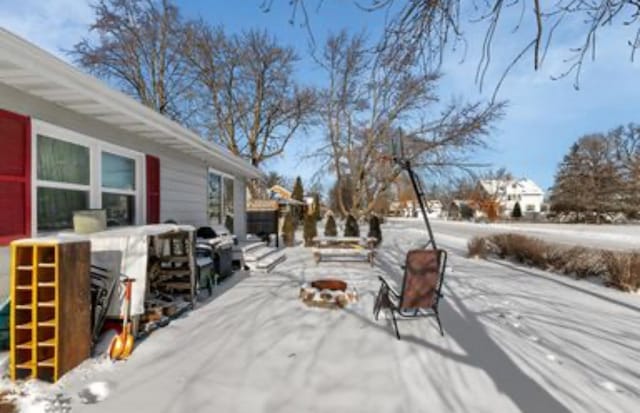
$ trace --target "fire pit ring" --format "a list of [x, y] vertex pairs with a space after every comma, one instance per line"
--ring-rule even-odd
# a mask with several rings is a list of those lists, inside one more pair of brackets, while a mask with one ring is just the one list
[[311, 282], [311, 287], [320, 290], [342, 291], [342, 292], [346, 291], [348, 286], [346, 282], [341, 280], [337, 279], [326, 278], [328, 279], [322, 279]]
[[339, 279], [331, 278], [326, 278], [313, 281], [308, 285], [306, 284], [301, 287], [299, 297], [303, 303], [309, 306], [334, 309], [339, 308], [344, 308], [358, 300], [357, 292], [353, 289], [350, 289], [347, 283]]

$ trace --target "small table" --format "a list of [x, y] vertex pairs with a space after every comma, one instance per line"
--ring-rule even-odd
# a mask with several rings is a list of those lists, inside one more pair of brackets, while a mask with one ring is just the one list
[[375, 246], [377, 242], [377, 238], [367, 237], [337, 237], [318, 236], [313, 239], [314, 246], [313, 250], [314, 259], [317, 265], [323, 258], [333, 258], [344, 257], [348, 258], [355, 257], [362, 257], [373, 266], [375, 255]]

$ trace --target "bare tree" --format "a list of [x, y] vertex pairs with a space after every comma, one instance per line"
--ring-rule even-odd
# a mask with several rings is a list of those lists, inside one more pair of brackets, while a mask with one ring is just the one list
[[[489, 124], [501, 116], [502, 104], [449, 104], [442, 113], [434, 115], [432, 108], [438, 100], [435, 90], [439, 76], [434, 73], [426, 73], [416, 70], [415, 59], [397, 49], [387, 49], [374, 53], [369, 53], [364, 36], [349, 36], [344, 32], [328, 38], [322, 57], [318, 59], [327, 74], [328, 85], [321, 94], [319, 108], [326, 135], [327, 143], [318, 154], [324, 161], [324, 167], [336, 174], [338, 188], [349, 188], [349, 191], [336, 191], [338, 208], [342, 214], [353, 213], [367, 214], [372, 210], [378, 197], [386, 192], [402, 171], [389, 162], [380, 162], [389, 151], [389, 142], [398, 136], [404, 140], [406, 153], [416, 166], [432, 172], [442, 171], [443, 167], [459, 165], [469, 151], [484, 146], [483, 137], [489, 132]], [[351, 195], [349, 200], [343, 194], [347, 192]]]
[[[353, 0], [363, 12], [375, 13], [379, 12], [387, 14], [385, 30], [379, 45], [383, 48], [403, 48], [420, 54], [424, 63], [432, 68], [439, 67], [448, 49], [467, 48], [468, 39], [464, 35], [469, 25], [484, 26], [484, 36], [481, 47], [481, 57], [477, 67], [476, 80], [481, 86], [492, 57], [494, 41], [501, 25], [508, 24], [511, 32], [523, 31], [529, 34], [505, 69], [502, 79], [519, 60], [529, 57], [535, 70], [541, 68], [547, 51], [554, 40], [554, 35], [560, 27], [570, 27], [579, 33], [581, 40], [567, 51], [567, 69], [558, 76], [575, 75], [574, 87], [578, 87], [582, 68], [586, 59], [595, 58], [598, 33], [607, 25], [630, 26], [636, 30], [632, 38], [622, 39], [629, 47], [630, 57], [633, 61], [636, 49], [640, 46], [640, 3], [636, 0], [557, 0], [553, 1], [529, 0], [491, 0], [475, 1], [451, 0]], [[310, 12], [319, 9], [326, 0], [291, 0], [292, 14], [290, 21], [302, 24], [313, 37]], [[263, 0], [262, 9], [268, 11], [274, 0]]]
[[114, 84], [149, 107], [176, 120], [183, 121], [188, 117], [185, 103], [190, 84], [186, 65], [181, 53], [183, 22], [175, 5], [169, 0], [101, 0], [94, 6], [96, 19], [89, 29], [97, 35], [95, 40], [86, 38], [75, 45], [71, 53], [79, 65], [96, 75]]
[[293, 49], [279, 45], [276, 39], [264, 32], [251, 30], [238, 35], [227, 36], [221, 28], [211, 28], [202, 22], [191, 25], [187, 33], [185, 54], [194, 73], [200, 92], [200, 100], [204, 109], [200, 122], [210, 138], [225, 146], [233, 153], [247, 159], [255, 166], [259, 167], [265, 162], [282, 154], [292, 138], [310, 124], [314, 112], [315, 96], [313, 90], [304, 87], [294, 80], [294, 66], [298, 59]]

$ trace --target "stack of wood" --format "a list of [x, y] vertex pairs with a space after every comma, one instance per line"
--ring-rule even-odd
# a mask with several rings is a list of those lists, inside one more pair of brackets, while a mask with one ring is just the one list
[[149, 262], [149, 280], [151, 292], [155, 293], [182, 294], [191, 295], [193, 292], [193, 271], [195, 271], [195, 259], [192, 253], [192, 247], [193, 243], [189, 233], [185, 232], [179, 232], [162, 235], [157, 238], [161, 245], [160, 254], [150, 257]]

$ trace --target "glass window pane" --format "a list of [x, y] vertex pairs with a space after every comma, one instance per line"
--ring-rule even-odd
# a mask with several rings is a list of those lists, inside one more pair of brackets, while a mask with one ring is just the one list
[[120, 226], [133, 225], [135, 221], [135, 197], [131, 195], [112, 194], [102, 192], [102, 209], [106, 209], [107, 221], [107, 226]]
[[90, 163], [89, 148], [79, 145], [44, 136], [38, 135], [37, 142], [38, 161], [37, 164], [37, 173], [38, 179], [43, 180], [76, 184], [89, 185], [90, 181]]
[[233, 185], [234, 183], [232, 178], [224, 177], [224, 212], [225, 216], [229, 216], [233, 217], [234, 213], [234, 191]]
[[50, 231], [73, 228], [73, 212], [79, 210], [86, 210], [89, 206], [89, 194], [85, 191], [80, 191], [39, 187], [37, 190], [37, 198], [38, 208], [37, 212], [38, 218], [38, 231]]
[[102, 166], [102, 187], [127, 190], [135, 190], [135, 160], [130, 158], [123, 157], [106, 152], [102, 152], [101, 164]]
[[208, 178], [208, 211], [209, 221], [211, 225], [218, 225], [222, 224], [221, 215], [221, 177], [218, 175], [213, 173], [209, 173]]

